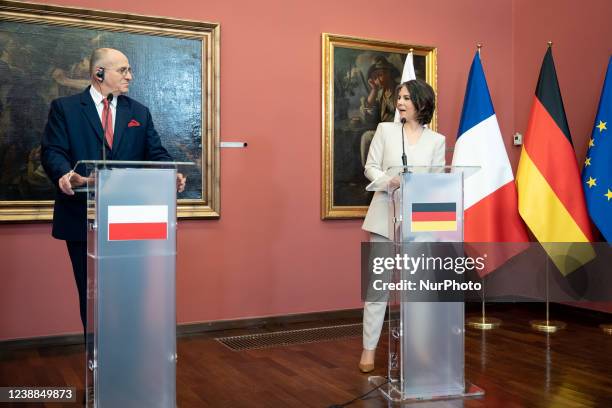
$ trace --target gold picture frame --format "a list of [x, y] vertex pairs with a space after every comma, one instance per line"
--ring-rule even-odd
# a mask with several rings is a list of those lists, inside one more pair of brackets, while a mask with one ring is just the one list
[[40, 164], [40, 142], [51, 100], [57, 97], [82, 92], [88, 81], [88, 56], [95, 47], [111, 47], [123, 50], [133, 66], [135, 80], [130, 88], [130, 96], [149, 107], [163, 143], [175, 160], [196, 162], [196, 166], [184, 169], [188, 178], [187, 190], [179, 195], [177, 214], [180, 218], [217, 218], [220, 213], [219, 94], [220, 24], [194, 21], [0, 0], [0, 73], [9, 80], [0, 84], [0, 201], [0, 222], [51, 220], [53, 213], [53, 189]]
[[[323, 33], [322, 40], [322, 174], [321, 219], [364, 218], [371, 198], [371, 193], [364, 191], [368, 181], [363, 174], [363, 166], [367, 152], [368, 140], [382, 116], [368, 115], [363, 106], [363, 98], [367, 97], [369, 91], [368, 72], [372, 73], [376, 63], [389, 65], [390, 77], [398, 85], [406, 56], [412, 49], [416, 76], [427, 81], [437, 93], [437, 51], [435, 47], [400, 43]], [[430, 126], [433, 130], [437, 130], [437, 109]]]

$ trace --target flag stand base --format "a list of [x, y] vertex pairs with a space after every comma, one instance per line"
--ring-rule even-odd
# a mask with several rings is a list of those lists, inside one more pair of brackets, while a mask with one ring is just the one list
[[529, 322], [531, 326], [534, 330], [547, 333], [554, 333], [565, 328], [567, 324], [561, 321], [551, 320], [534, 320]]
[[467, 318], [466, 323], [469, 327], [482, 330], [489, 330], [497, 328], [503, 323], [500, 319], [488, 317], [478, 316]]
[[612, 335], [612, 324], [601, 324], [599, 327], [601, 328], [603, 332], [607, 334]]

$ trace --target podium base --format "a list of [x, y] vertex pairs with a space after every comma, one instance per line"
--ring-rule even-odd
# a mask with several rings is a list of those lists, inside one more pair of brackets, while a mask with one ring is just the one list
[[612, 324], [601, 324], [599, 327], [607, 334], [612, 335]]
[[391, 382], [387, 383], [387, 378], [380, 376], [371, 376], [367, 379], [369, 383], [374, 386], [380, 386], [379, 390], [386, 399], [395, 403], [409, 403], [425, 401], [438, 401], [456, 399], [476, 398], [484, 396], [485, 392], [483, 389], [467, 381], [466, 382], [464, 392], [458, 394], [444, 395], [427, 395], [423, 396], [415, 395], [403, 395], [399, 387], [399, 382]]
[[500, 319], [488, 317], [476, 316], [475, 317], [471, 317], [466, 320], [466, 325], [472, 328], [483, 330], [490, 330], [498, 327], [503, 323]]
[[561, 321], [549, 320], [541, 320], [537, 321], [529, 321], [531, 326], [534, 330], [547, 333], [554, 333], [565, 328], [567, 324]]

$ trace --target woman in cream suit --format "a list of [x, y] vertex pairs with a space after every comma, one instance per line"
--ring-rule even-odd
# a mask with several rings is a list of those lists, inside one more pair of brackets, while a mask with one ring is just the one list
[[[370, 233], [370, 242], [387, 242], [393, 240], [393, 231], [389, 231], [388, 197], [386, 189], [399, 186], [399, 178], [386, 176], [385, 171], [392, 167], [402, 166], [402, 125], [404, 129], [404, 140], [407, 159], [407, 164], [412, 166], [445, 165], [445, 137], [424, 126], [431, 121], [435, 107], [435, 92], [424, 80], [416, 79], [400, 84], [397, 89], [396, 105], [403, 123], [384, 122], [379, 123], [371, 144], [365, 168], [365, 176], [372, 181], [376, 190], [370, 205], [362, 228]], [[387, 302], [365, 302], [363, 322], [363, 350], [359, 366], [363, 373], [373, 371], [375, 351], [381, 332]]]

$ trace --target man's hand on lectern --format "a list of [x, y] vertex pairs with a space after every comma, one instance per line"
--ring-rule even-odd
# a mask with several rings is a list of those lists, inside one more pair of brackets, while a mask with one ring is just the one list
[[181, 173], [177, 173], [176, 178], [177, 192], [180, 193], [184, 191], [186, 184], [186, 177]]
[[75, 194], [72, 188], [81, 186], [87, 183], [87, 178], [82, 176], [75, 172], [71, 170], [71, 171], [67, 173], [60, 178], [58, 182], [59, 187], [62, 192], [67, 195], [73, 195]]

